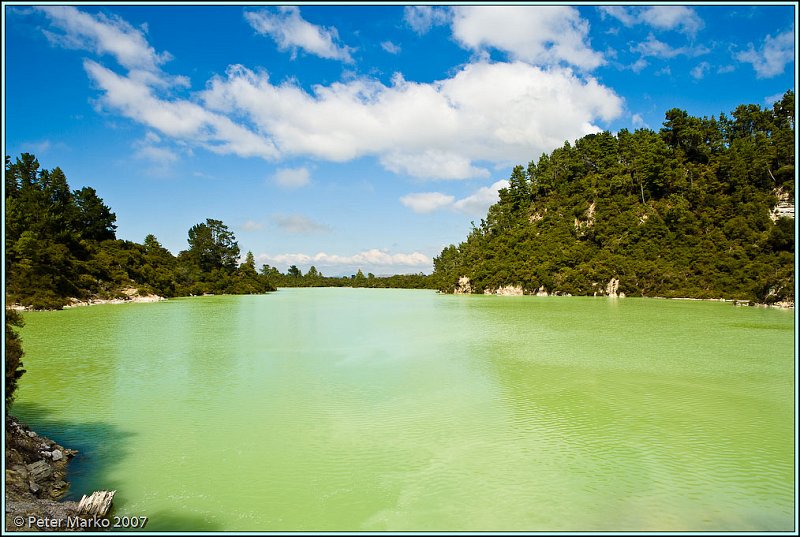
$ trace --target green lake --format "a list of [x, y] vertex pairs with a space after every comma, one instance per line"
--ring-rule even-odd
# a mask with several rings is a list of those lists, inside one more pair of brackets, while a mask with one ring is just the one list
[[758, 531], [794, 529], [794, 366], [794, 312], [710, 302], [626, 298], [451, 296], [428, 291], [353, 289], [282, 289], [270, 295], [197, 297], [147, 304], [108, 305], [24, 314], [24, 369], [13, 412], [37, 431], [81, 452], [70, 465], [71, 499], [100, 488], [117, 489], [115, 513], [150, 517], [146, 530], [355, 531]]

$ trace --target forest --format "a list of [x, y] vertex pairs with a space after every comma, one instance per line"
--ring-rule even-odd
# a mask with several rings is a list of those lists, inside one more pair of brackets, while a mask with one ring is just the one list
[[461, 244], [447, 246], [435, 260], [433, 275], [415, 274], [377, 277], [360, 271], [349, 277], [328, 277], [312, 267], [305, 273], [292, 265], [285, 274], [267, 264], [257, 269], [251, 251], [242, 256], [233, 232], [220, 220], [209, 219], [188, 229], [188, 248], [174, 256], [151, 233], [141, 244], [116, 238], [116, 216], [92, 187], [71, 190], [62, 169], [42, 170], [35, 156], [25, 152], [13, 161], [7, 155], [5, 182], [6, 224], [6, 302], [34, 309], [58, 309], [75, 299], [124, 297], [126, 288], [168, 297], [210, 294], [245, 294], [270, 292], [278, 287], [317, 287], [321, 286], [429, 288], [452, 293], [462, 278], [469, 278], [470, 292], [492, 292], [510, 285], [526, 292], [571, 295], [606, 294], [609, 281], [618, 280], [618, 291], [629, 296], [650, 296], [741, 299], [764, 303], [794, 300], [794, 93], [790, 90], [771, 108], [741, 104], [728, 116], [697, 118], [678, 108], [669, 110], [659, 133], [649, 129], [593, 134], [563, 145], [526, 166], [516, 166], [499, 198]]
[[257, 269], [253, 253], [247, 251], [243, 260], [234, 234], [221, 220], [208, 219], [189, 228], [187, 238], [188, 248], [176, 256], [162, 246], [154, 235], [147, 235], [142, 244], [116, 238], [116, 216], [92, 187], [71, 190], [64, 172], [58, 167], [52, 170], [41, 169], [35, 155], [24, 153], [13, 162], [7, 155], [5, 176], [6, 230], [5, 258], [7, 303], [34, 309], [59, 309], [74, 300], [126, 298], [126, 290], [135, 289], [138, 293], [172, 297], [212, 294], [257, 294], [273, 291], [278, 287], [309, 287], [314, 286], [431, 288], [430, 276], [419, 274], [379, 277], [359, 271], [350, 277], [325, 277], [312, 266], [305, 275], [294, 265], [285, 274], [266, 264]]
[[728, 116], [697, 118], [677, 108], [668, 111], [659, 133], [649, 129], [591, 134], [528, 163], [527, 167], [516, 165], [500, 198], [461, 244], [447, 246], [434, 261], [434, 285], [443, 292], [454, 292], [460, 279], [469, 278], [469, 291], [490, 293], [506, 286], [521, 287], [524, 292], [570, 295], [603, 295], [612, 280], [618, 280], [618, 291], [628, 296], [647, 296], [739, 299], [762, 303], [794, 300], [794, 218], [795, 140], [794, 93], [790, 90], [770, 108], [741, 104]]

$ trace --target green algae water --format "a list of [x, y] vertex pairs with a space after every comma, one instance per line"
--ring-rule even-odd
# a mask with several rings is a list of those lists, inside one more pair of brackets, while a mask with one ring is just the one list
[[116, 488], [115, 513], [149, 517], [147, 530], [368, 531], [794, 530], [794, 312], [709, 302], [565, 297], [442, 296], [430, 291], [347, 289], [283, 289], [270, 295], [186, 298], [151, 304], [112, 305], [24, 314], [25, 369], [13, 411], [37, 431], [81, 452], [70, 465], [71, 498], [100, 488]]

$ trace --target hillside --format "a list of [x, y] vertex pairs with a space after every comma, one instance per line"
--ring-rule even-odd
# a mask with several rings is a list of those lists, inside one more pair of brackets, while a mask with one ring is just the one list
[[446, 247], [434, 261], [434, 278], [440, 290], [485, 293], [512, 292], [584, 295], [623, 293], [628, 296], [650, 296], [741, 299], [768, 303], [794, 300], [794, 186], [795, 170], [794, 93], [790, 90], [769, 110], [756, 105], [740, 105], [728, 116], [694, 118], [678, 108], [669, 110], [660, 132], [644, 129], [589, 135], [513, 170], [508, 187], [463, 243]]

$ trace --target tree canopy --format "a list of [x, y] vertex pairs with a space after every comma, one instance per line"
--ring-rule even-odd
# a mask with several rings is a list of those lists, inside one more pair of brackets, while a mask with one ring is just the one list
[[647, 129], [591, 134], [513, 170], [507, 188], [500, 191], [500, 198], [461, 244], [447, 246], [434, 261], [434, 280], [441, 291], [453, 292], [460, 277], [469, 277], [474, 292], [492, 291], [511, 284], [527, 291], [582, 295], [603, 294], [609, 280], [619, 279], [619, 290], [634, 296], [650, 296], [747, 299], [762, 302], [794, 299], [794, 222], [773, 212], [776, 206], [794, 201], [794, 93], [790, 90], [771, 108], [741, 104], [728, 116], [694, 118], [678, 108], [666, 112], [663, 127], [657, 132]]
[[35, 308], [60, 308], [71, 299], [106, 298], [122, 297], [131, 288], [168, 297], [210, 293], [263, 293], [274, 289], [267, 276], [257, 274], [252, 253], [239, 265], [240, 251], [234, 235], [221, 220], [210, 219], [191, 227], [188, 232], [189, 248], [176, 257], [159, 243], [154, 234], [146, 235], [143, 244], [116, 239], [116, 216], [91, 186], [72, 191], [61, 168], [43, 170], [35, 156], [24, 153], [13, 162], [6, 156], [6, 253], [7, 297], [9, 302]]

